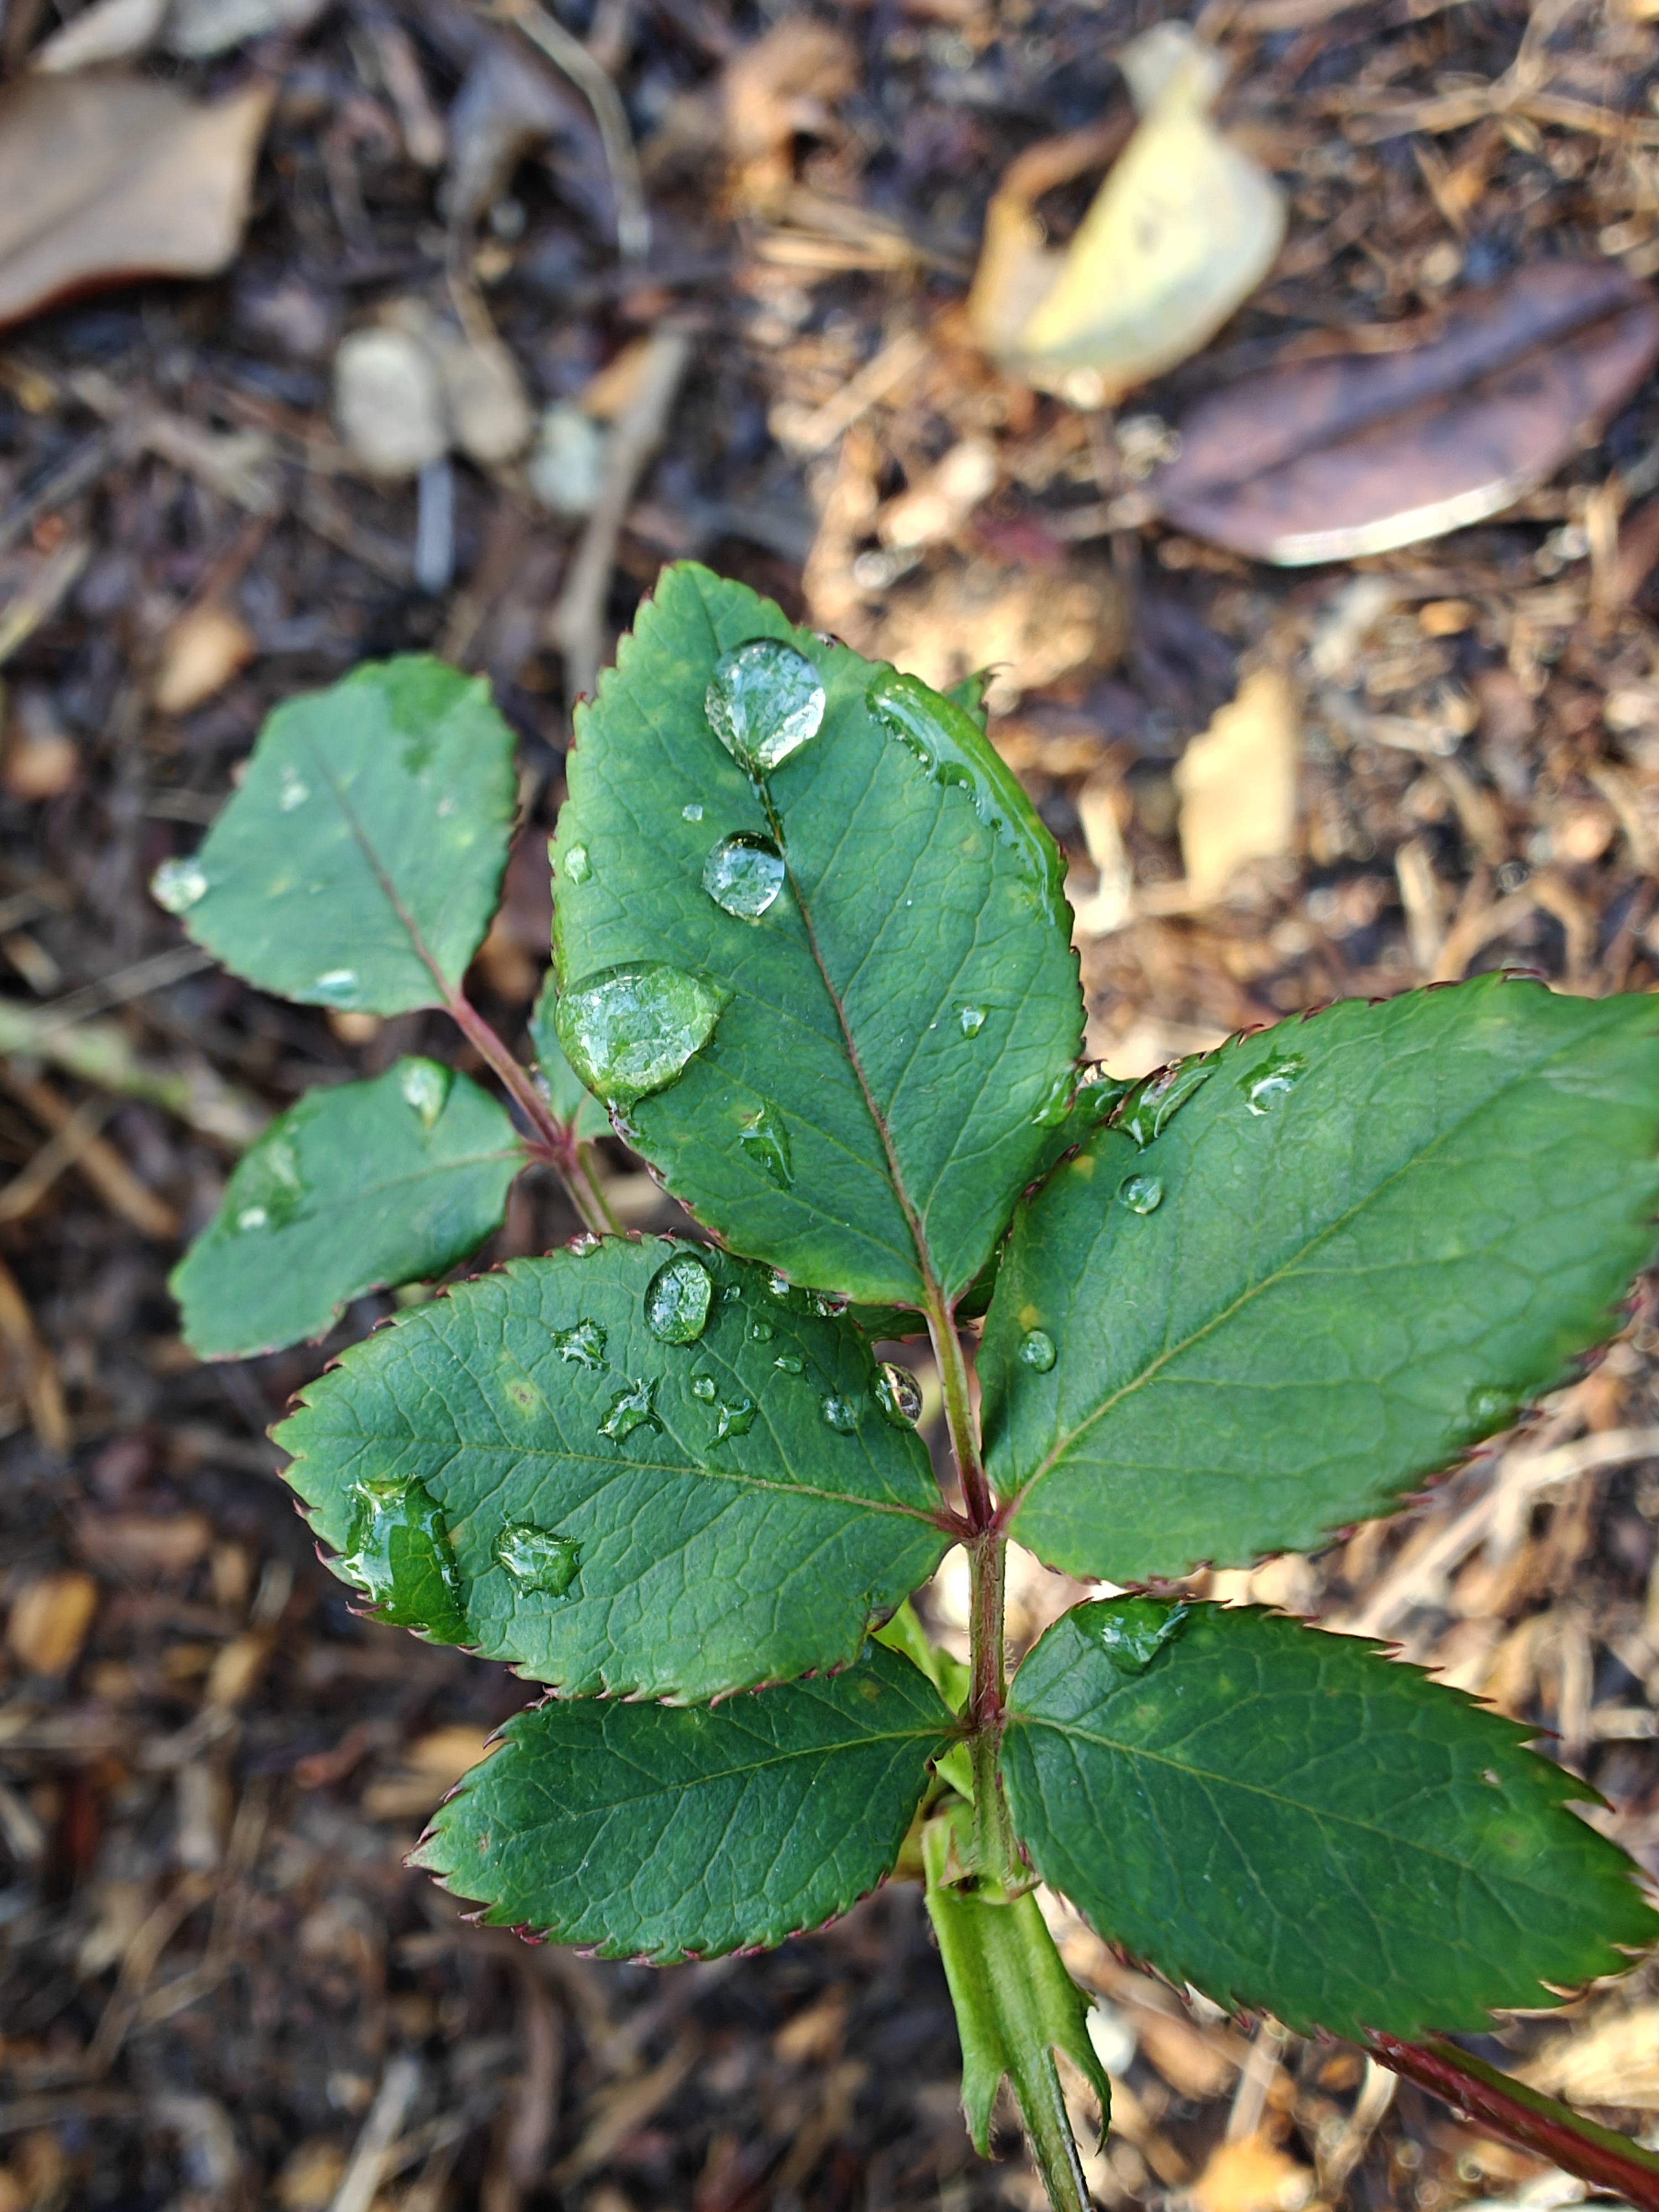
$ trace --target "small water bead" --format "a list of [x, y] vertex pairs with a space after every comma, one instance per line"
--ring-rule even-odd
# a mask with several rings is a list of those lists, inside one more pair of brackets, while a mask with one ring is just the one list
[[747, 833], [734, 833], [718, 841], [707, 856], [702, 878], [704, 890], [717, 906], [732, 917], [748, 921], [757, 921], [775, 902], [783, 885], [787, 868], [779, 849], [769, 838]]
[[786, 1300], [790, 1297], [793, 1286], [787, 1276], [775, 1269], [769, 1273], [767, 1288], [773, 1297], [781, 1301]]
[[605, 1328], [590, 1319], [583, 1318], [570, 1328], [550, 1331], [553, 1348], [562, 1360], [595, 1371], [604, 1369], [606, 1334]]
[[780, 1355], [772, 1362], [775, 1370], [792, 1376], [799, 1376], [804, 1373], [805, 1361], [799, 1355], [787, 1353]]
[[661, 1425], [652, 1403], [655, 1382], [648, 1379], [636, 1382], [615, 1394], [607, 1413], [599, 1425], [599, 1434], [620, 1442], [644, 1425], [660, 1430]]
[[390, 1625], [422, 1630], [436, 1642], [461, 1643], [471, 1636], [463, 1603], [463, 1588], [443, 1512], [434, 1495], [419, 1480], [392, 1478], [360, 1482], [353, 1486], [355, 1513], [349, 1547], [340, 1561], [341, 1571], [374, 1602], [377, 1617]]
[[1482, 1433], [1492, 1433], [1514, 1421], [1517, 1402], [1514, 1394], [1496, 1387], [1478, 1387], [1470, 1393], [1468, 1403], [1470, 1419]]
[[310, 790], [292, 764], [285, 763], [281, 768], [277, 803], [280, 811], [285, 813], [293, 812], [310, 798]]
[[882, 1363], [878, 1368], [872, 1389], [878, 1407], [884, 1417], [896, 1426], [914, 1428], [921, 1415], [923, 1400], [921, 1386], [914, 1373], [893, 1363]]
[[1249, 1112], [1256, 1116], [1266, 1115], [1291, 1094], [1307, 1070], [1306, 1055], [1287, 1051], [1278, 1051], [1255, 1072], [1240, 1080], [1239, 1087], [1245, 1094]]
[[755, 1320], [750, 1323], [747, 1332], [749, 1340], [763, 1343], [771, 1341], [775, 1333], [772, 1325], [763, 1320]]
[[812, 662], [792, 646], [768, 637], [743, 645], [720, 659], [706, 694], [705, 708], [709, 724], [722, 744], [752, 775], [763, 776], [818, 733], [827, 704], [823, 685]]
[[287, 1226], [298, 1217], [309, 1194], [305, 1184], [297, 1152], [289, 1133], [280, 1130], [271, 1133], [245, 1156], [234, 1176], [231, 1188], [237, 1230], [245, 1233]]
[[441, 1116], [453, 1085], [453, 1069], [427, 1059], [409, 1059], [403, 1063], [399, 1078], [399, 1091], [404, 1102], [414, 1110], [428, 1133]]
[[1182, 1635], [1189, 1617], [1189, 1607], [1180, 1603], [1170, 1607], [1153, 1599], [1131, 1599], [1109, 1602], [1098, 1607], [1094, 1624], [1100, 1647], [1117, 1673], [1133, 1675], [1143, 1673], [1164, 1647]]
[[1158, 1178], [1143, 1174], [1127, 1177], [1121, 1188], [1119, 1194], [1127, 1206], [1137, 1214], [1146, 1215], [1155, 1211], [1162, 1203], [1164, 1194], [1163, 1183]]
[[671, 1085], [711, 1037], [730, 994], [696, 975], [664, 963], [650, 963], [611, 969], [560, 994], [554, 1019], [561, 1047], [586, 1087], [605, 1100], [629, 1103]]
[[557, 1598], [566, 1595], [577, 1577], [581, 1547], [574, 1540], [526, 1524], [509, 1524], [499, 1534], [494, 1547], [494, 1557], [522, 1589]]
[[1026, 1332], [1021, 1340], [1017, 1356], [1022, 1364], [1037, 1372], [1048, 1372], [1055, 1365], [1056, 1350], [1052, 1338], [1042, 1329], [1033, 1328]]
[[702, 821], [704, 811], [701, 804], [693, 802], [682, 807], [682, 818], [689, 822], [695, 823]]
[[350, 1010], [357, 1005], [361, 992], [361, 979], [358, 972], [348, 967], [327, 970], [317, 977], [310, 988], [310, 996], [313, 1001], [341, 1010]]
[[747, 1433], [752, 1426], [757, 1409], [754, 1401], [744, 1398], [732, 1406], [721, 1402], [718, 1410], [714, 1443], [720, 1443]]
[[195, 860], [170, 860], [161, 864], [152, 875], [149, 886], [152, 896], [165, 911], [175, 915], [183, 915], [195, 906], [207, 894], [210, 885], [205, 873]]
[[793, 1187], [793, 1179], [791, 1148], [786, 1125], [775, 1108], [768, 1102], [743, 1121], [738, 1132], [739, 1148], [755, 1163], [775, 1186], [785, 1190]]
[[837, 1433], [852, 1434], [858, 1426], [858, 1407], [853, 1400], [834, 1394], [824, 1395], [820, 1403], [821, 1416], [826, 1425]]
[[566, 875], [572, 883], [579, 884], [586, 880], [591, 872], [590, 855], [585, 845], [579, 842], [571, 844], [564, 855], [563, 866]]
[[1148, 1146], [1168, 1126], [1171, 1120], [1215, 1073], [1214, 1064], [1191, 1055], [1156, 1073], [1133, 1087], [1119, 1114], [1117, 1124], [1141, 1146]]
[[712, 1404], [717, 1395], [717, 1383], [713, 1376], [707, 1375], [698, 1375], [692, 1379], [690, 1388], [692, 1395], [701, 1401]]
[[586, 1258], [599, 1249], [603, 1240], [596, 1232], [583, 1230], [568, 1240], [565, 1248], [574, 1257]]
[[645, 1292], [644, 1314], [647, 1327], [662, 1341], [680, 1345], [693, 1343], [703, 1334], [708, 1317], [714, 1287], [707, 1270], [693, 1255], [682, 1252], [664, 1264], [653, 1275]]
[[966, 1038], [972, 1038], [977, 1036], [983, 1028], [988, 1018], [988, 1010], [982, 1006], [965, 1006], [959, 1010], [958, 1019], [962, 1034]]

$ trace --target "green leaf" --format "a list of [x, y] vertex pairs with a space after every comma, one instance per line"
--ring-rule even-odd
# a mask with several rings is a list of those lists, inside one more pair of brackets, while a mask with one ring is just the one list
[[340, 1553], [351, 1552], [367, 1483], [413, 1485], [441, 1510], [474, 1647], [572, 1695], [605, 1693], [695, 1700], [851, 1661], [868, 1628], [930, 1575], [944, 1548], [938, 1496], [920, 1438], [882, 1413], [870, 1351], [845, 1318], [808, 1311], [805, 1297], [717, 1251], [665, 1241], [612, 1239], [525, 1261], [454, 1289], [348, 1352], [276, 1433], [318, 1535]]
[[549, 969], [530, 1018], [529, 1027], [538, 1078], [556, 1118], [583, 1143], [611, 1133], [611, 1123], [604, 1105], [583, 1086], [559, 1043], [555, 1024], [556, 993], [553, 971]]
[[507, 1189], [525, 1163], [525, 1152], [503, 1108], [468, 1078], [428, 1059], [404, 1058], [376, 1079], [312, 1091], [274, 1123], [235, 1168], [217, 1215], [195, 1240], [169, 1280], [183, 1310], [185, 1339], [201, 1357], [246, 1356], [325, 1334], [349, 1301], [372, 1289], [438, 1275], [468, 1255], [501, 1223]]
[[1073, 1899], [1104, 1937], [1227, 2006], [1266, 2008], [1298, 2033], [1321, 2027], [1346, 2037], [1485, 2030], [1493, 2010], [1553, 2003], [1553, 1990], [1624, 1969], [1619, 1945], [1641, 1946], [1659, 1935], [1659, 1917], [1642, 1902], [1625, 1856], [1565, 1808], [1595, 1793], [1523, 1747], [1528, 1731], [1364, 1644], [1261, 1612], [1125, 1598], [1079, 1607], [1045, 1633], [1015, 1677], [1001, 1755], [1015, 1826], [1039, 1875]]
[[1016, 1216], [980, 1356], [989, 1469], [1017, 1539], [1053, 1566], [1123, 1583], [1314, 1544], [1343, 1523], [1385, 1510], [1420, 1478], [1497, 1429], [1615, 1325], [1615, 1306], [1654, 1247], [1650, 1219], [1659, 1188], [1659, 1000], [1565, 998], [1532, 983], [1491, 977], [1376, 1006], [1356, 1002], [1238, 1041], [1129, 1098]]
[[153, 881], [154, 895], [227, 967], [260, 988], [301, 1003], [389, 1014], [441, 1004], [456, 991], [495, 908], [516, 799], [513, 734], [489, 702], [489, 686], [423, 656], [363, 665], [331, 688], [288, 702], [268, 717], [237, 790], [192, 860], [167, 863]]
[[1032, 1893], [1004, 1901], [986, 1901], [963, 1885], [963, 1867], [971, 1860], [971, 1811], [958, 1805], [928, 1820], [922, 1831], [927, 1907], [941, 1954], [958, 2027], [963, 2057], [963, 2106], [973, 2142], [982, 2157], [989, 2154], [992, 2112], [998, 2086], [1006, 2075], [1018, 2099], [1031, 2150], [1053, 2205], [1084, 2212], [1091, 2202], [1068, 2121], [1053, 2053], [1063, 2051], [1097, 2091], [1104, 2120], [1110, 2109], [1109, 2085], [1087, 2032], [1089, 2002], [1067, 1973]]
[[927, 1761], [949, 1741], [952, 1720], [926, 1680], [905, 1661], [871, 1646], [860, 1664], [836, 1675], [686, 1709], [595, 1701], [544, 1705], [507, 1723], [504, 1747], [475, 1770], [439, 1813], [414, 1859], [463, 1897], [483, 1901], [486, 1923], [530, 1929], [608, 1958], [636, 1957], [662, 1965], [776, 1944], [848, 1909], [890, 1871], [927, 1783]]
[[580, 1075], [627, 1115], [623, 1133], [728, 1243], [806, 1281], [872, 1303], [921, 1307], [930, 1279], [953, 1297], [984, 1266], [1069, 1090], [1082, 1013], [1057, 851], [1018, 787], [969, 716], [920, 685], [801, 629], [748, 590], [688, 565], [668, 569], [580, 723], [556, 842], [555, 949], [562, 1041]]
[[985, 698], [994, 672], [990, 667], [974, 672], [947, 689], [942, 696], [969, 716], [982, 732], [987, 729], [988, 716]]

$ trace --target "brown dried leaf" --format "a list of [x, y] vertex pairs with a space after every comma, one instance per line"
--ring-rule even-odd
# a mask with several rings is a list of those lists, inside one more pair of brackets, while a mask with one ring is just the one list
[[1188, 2195], [1195, 2212], [1297, 2212], [1313, 2193], [1314, 2175], [1260, 2133], [1218, 2145]]
[[1468, 295], [1447, 311], [1439, 335], [1414, 348], [1304, 360], [1249, 377], [1201, 402], [1182, 425], [1182, 453], [1148, 486], [1156, 510], [1182, 527], [1246, 555], [1287, 566], [1351, 558], [1425, 540], [1495, 514], [1544, 480], [1626, 401], [1659, 357], [1659, 302], [1619, 264], [1549, 262], [1524, 270], [1502, 289]]
[[76, 1528], [81, 1547], [90, 1562], [112, 1574], [137, 1582], [167, 1579], [184, 1574], [205, 1555], [212, 1541], [212, 1526], [204, 1516], [194, 1510], [156, 1516], [141, 1514], [86, 1516]]
[[210, 600], [186, 611], [170, 628], [162, 642], [154, 693], [155, 707], [165, 715], [185, 714], [217, 694], [254, 657], [258, 643], [249, 628], [230, 609]]
[[71, 76], [29, 77], [0, 93], [0, 323], [17, 320], [64, 295], [90, 285], [150, 274], [206, 276], [223, 267], [237, 252], [246, 219], [253, 165], [273, 97], [271, 86], [255, 83], [223, 103], [202, 106], [168, 85], [122, 74], [89, 71]]
[[15, 1656], [29, 1673], [58, 1676], [68, 1673], [78, 1656], [96, 1611], [98, 1587], [90, 1576], [72, 1571], [47, 1575], [24, 1586], [13, 1601], [7, 1625], [7, 1642]]

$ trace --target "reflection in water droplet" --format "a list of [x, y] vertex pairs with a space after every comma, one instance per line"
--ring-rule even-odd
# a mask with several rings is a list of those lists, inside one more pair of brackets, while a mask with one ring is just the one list
[[704, 810], [701, 803], [689, 803], [682, 808], [682, 817], [689, 822], [696, 823], [702, 821]]
[[773, 1363], [775, 1369], [789, 1375], [799, 1376], [804, 1372], [805, 1361], [799, 1354], [785, 1353], [775, 1358]]
[[775, 1334], [771, 1323], [760, 1320], [750, 1322], [747, 1333], [750, 1340], [763, 1343], [770, 1341]]
[[599, 1425], [600, 1433], [619, 1442], [642, 1426], [662, 1427], [652, 1404], [654, 1383], [650, 1378], [635, 1382], [613, 1396], [607, 1413]]
[[168, 860], [156, 869], [150, 880], [150, 892], [156, 902], [167, 912], [177, 915], [186, 912], [205, 896], [210, 885], [200, 866], [192, 860]]
[[1130, 1675], [1141, 1674], [1164, 1647], [1182, 1633], [1189, 1617], [1189, 1608], [1182, 1603], [1169, 1607], [1156, 1600], [1139, 1598], [1109, 1601], [1097, 1608], [1085, 1608], [1083, 1618], [1088, 1623], [1091, 1613], [1101, 1649], [1116, 1671]]
[[705, 1267], [692, 1255], [682, 1252], [664, 1264], [653, 1277], [645, 1293], [643, 1315], [652, 1333], [664, 1341], [681, 1345], [693, 1343], [702, 1334], [708, 1321], [714, 1286]]
[[572, 1328], [550, 1331], [553, 1347], [562, 1360], [596, 1371], [604, 1368], [606, 1333], [603, 1327], [589, 1318], [582, 1318]]
[[1164, 1194], [1162, 1182], [1155, 1176], [1136, 1175], [1127, 1178], [1118, 1193], [1124, 1203], [1131, 1211], [1142, 1215], [1151, 1214], [1162, 1203]]
[[404, 1102], [414, 1109], [426, 1131], [433, 1130], [447, 1103], [453, 1084], [453, 1069], [427, 1059], [409, 1059], [402, 1064], [399, 1078], [399, 1091]]
[[254, 1204], [243, 1208], [236, 1217], [236, 1226], [240, 1231], [252, 1231], [270, 1225], [269, 1210], [262, 1205]]
[[349, 1548], [339, 1563], [344, 1575], [374, 1601], [377, 1617], [392, 1625], [424, 1630], [435, 1642], [460, 1643], [468, 1637], [461, 1583], [443, 1512], [430, 1492], [418, 1480], [393, 1479], [367, 1480], [352, 1486], [356, 1510]]
[[752, 775], [765, 775], [815, 736], [821, 726], [826, 704], [824, 689], [813, 664], [794, 647], [774, 639], [761, 639], [740, 647], [720, 658], [704, 700], [708, 721], [721, 743]]
[[1240, 1079], [1238, 1087], [1244, 1092], [1250, 1114], [1260, 1116], [1267, 1115], [1291, 1094], [1307, 1070], [1306, 1055], [1279, 1049], [1252, 1073]]
[[578, 1574], [581, 1547], [572, 1539], [544, 1531], [528, 1524], [509, 1524], [500, 1532], [494, 1547], [494, 1557], [523, 1589], [555, 1597], [565, 1595]]
[[1517, 1401], [1514, 1394], [1494, 1387], [1478, 1387], [1470, 1392], [1468, 1402], [1469, 1419], [1481, 1433], [1490, 1433], [1510, 1425], [1515, 1417]]
[[278, 800], [279, 810], [284, 813], [293, 812], [308, 799], [311, 791], [291, 763], [284, 763], [280, 770]]
[[599, 1249], [602, 1240], [597, 1233], [582, 1230], [568, 1240], [565, 1249], [574, 1256], [584, 1259]]
[[988, 1010], [981, 1006], [964, 1006], [959, 1011], [958, 1018], [961, 1032], [964, 1037], [970, 1038], [976, 1036], [983, 1028], [988, 1017]]
[[1056, 1351], [1052, 1338], [1043, 1330], [1034, 1328], [1025, 1333], [1018, 1347], [1018, 1357], [1021, 1363], [1037, 1372], [1047, 1372], [1053, 1369], [1056, 1358]]
[[694, 1377], [690, 1384], [691, 1394], [701, 1401], [712, 1403], [717, 1395], [717, 1383], [712, 1376], [702, 1374]]
[[808, 1310], [817, 1317], [825, 1318], [836, 1316], [846, 1310], [850, 1300], [844, 1295], [837, 1293], [808, 1292], [807, 1297]]
[[832, 1394], [824, 1395], [820, 1403], [820, 1413], [824, 1422], [838, 1433], [851, 1434], [858, 1426], [858, 1409], [855, 1401], [840, 1395]]
[[564, 856], [563, 866], [566, 875], [572, 883], [579, 884], [586, 880], [591, 872], [589, 852], [584, 844], [577, 842], [568, 848]]
[[348, 1011], [357, 1004], [361, 988], [361, 980], [357, 972], [346, 967], [326, 971], [317, 977], [310, 988], [310, 996], [314, 1002]]
[[721, 909], [735, 918], [750, 921], [758, 920], [775, 902], [785, 880], [785, 863], [777, 848], [769, 839], [746, 833], [735, 833], [719, 841], [707, 856], [702, 878], [704, 890]]
[[788, 1299], [793, 1287], [787, 1277], [781, 1272], [774, 1270], [769, 1274], [768, 1283], [769, 1292], [775, 1298], [781, 1301]]
[[757, 1408], [753, 1401], [744, 1398], [732, 1406], [721, 1402], [718, 1411], [715, 1436], [713, 1441], [716, 1443], [748, 1432], [752, 1426]]
[[1215, 1073], [1214, 1063], [1190, 1056], [1158, 1072], [1133, 1087], [1120, 1111], [1116, 1124], [1142, 1146], [1151, 1143], [1169, 1124], [1172, 1118]]
[[775, 1108], [768, 1102], [743, 1121], [738, 1133], [738, 1146], [776, 1187], [786, 1190], [793, 1186], [793, 1166], [787, 1128]]
[[584, 1085], [608, 1101], [630, 1102], [671, 1085], [712, 1036], [729, 994], [701, 978], [662, 963], [614, 969], [562, 993], [554, 1018], [560, 1043]]
[[922, 1393], [917, 1378], [908, 1370], [893, 1363], [884, 1363], [878, 1367], [873, 1393], [882, 1413], [896, 1426], [914, 1428], [922, 1412]]

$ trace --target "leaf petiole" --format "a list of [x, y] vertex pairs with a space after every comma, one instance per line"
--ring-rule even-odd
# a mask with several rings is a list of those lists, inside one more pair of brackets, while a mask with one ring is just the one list
[[619, 1225], [592, 1170], [590, 1149], [576, 1141], [573, 1128], [556, 1119], [530, 1074], [459, 989], [446, 993], [444, 1006], [463, 1034], [493, 1071], [531, 1126], [530, 1148], [535, 1157], [556, 1169], [584, 1224], [597, 1233], [619, 1233]]

